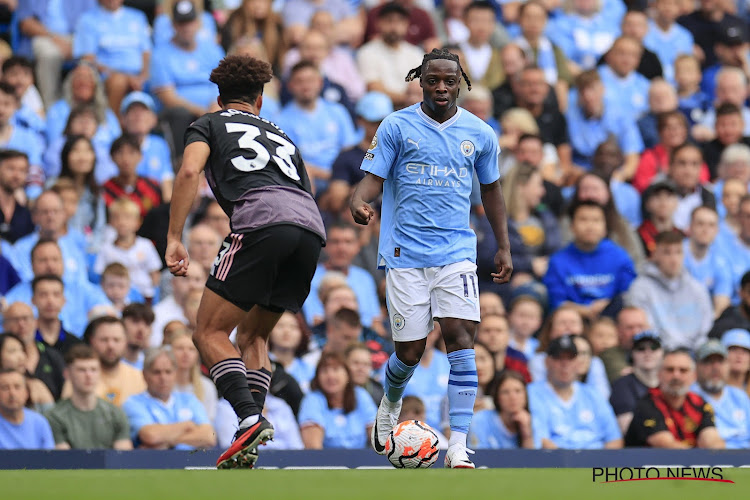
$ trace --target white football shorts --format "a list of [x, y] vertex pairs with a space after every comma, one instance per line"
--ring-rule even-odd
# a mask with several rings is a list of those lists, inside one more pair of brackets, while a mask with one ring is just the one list
[[386, 275], [386, 296], [392, 331], [393, 340], [399, 342], [413, 341], [425, 338], [433, 328], [434, 318], [453, 318], [470, 320], [478, 322], [480, 318], [478, 281], [476, 271], [476, 266], [473, 262], [466, 260], [444, 266], [424, 268], [396, 268], [388, 269]]

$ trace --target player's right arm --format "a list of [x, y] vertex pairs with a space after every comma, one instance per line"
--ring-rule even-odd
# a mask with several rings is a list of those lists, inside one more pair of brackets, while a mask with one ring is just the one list
[[350, 203], [350, 209], [354, 219], [358, 224], [367, 225], [375, 214], [374, 210], [369, 203], [382, 191], [384, 179], [371, 173], [367, 173], [355, 190]]
[[166, 263], [171, 273], [176, 276], [186, 276], [189, 263], [189, 256], [181, 240], [185, 222], [198, 190], [200, 179], [200, 174], [203, 170], [210, 156], [210, 146], [205, 142], [197, 141], [189, 144], [185, 149], [182, 164], [175, 178], [170, 210], [170, 218], [165, 257]]

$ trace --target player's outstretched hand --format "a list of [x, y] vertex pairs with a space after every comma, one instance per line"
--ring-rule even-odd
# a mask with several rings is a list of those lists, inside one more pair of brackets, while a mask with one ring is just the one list
[[354, 199], [350, 205], [350, 209], [353, 217], [356, 223], [363, 225], [368, 225], [369, 221], [374, 217], [375, 213], [374, 209], [367, 203], [361, 201], [357, 202]]
[[511, 255], [509, 250], [499, 250], [494, 257], [494, 262], [498, 272], [491, 274], [494, 282], [499, 284], [506, 283], [510, 280], [513, 269]]
[[189, 256], [183, 244], [177, 240], [169, 240], [167, 246], [165, 257], [166, 263], [169, 270], [174, 276], [186, 276], [189, 264]]

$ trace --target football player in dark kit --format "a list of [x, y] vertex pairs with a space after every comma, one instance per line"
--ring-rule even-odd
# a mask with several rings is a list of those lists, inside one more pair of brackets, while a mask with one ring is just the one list
[[[239, 427], [232, 445], [217, 461], [217, 468], [253, 467], [258, 457], [258, 446], [273, 438], [274, 428], [261, 414], [271, 378], [271, 366], [267, 351], [267, 339], [284, 310], [298, 312], [308, 294], [325, 235], [324, 227], [299, 150], [279, 128], [258, 116], [263, 102], [263, 86], [272, 79], [271, 65], [247, 56], [227, 56], [213, 71], [210, 78], [219, 88], [218, 104], [223, 110], [204, 115], [193, 123], [186, 132], [186, 146], [182, 164], [174, 183], [167, 247], [165, 258], [171, 273], [180, 278], [189, 272], [189, 256], [181, 241], [184, 224], [197, 191], [200, 172], [205, 170], [206, 178], [218, 202], [230, 218], [232, 232], [226, 238], [212, 267], [197, 315], [197, 325], [193, 340], [220, 394], [229, 401], [238, 417]], [[229, 339], [230, 332], [236, 327], [241, 358]]]

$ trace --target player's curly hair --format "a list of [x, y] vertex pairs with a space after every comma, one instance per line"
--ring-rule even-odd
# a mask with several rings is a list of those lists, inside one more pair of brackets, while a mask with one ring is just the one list
[[456, 62], [462, 76], [466, 82], [469, 91], [472, 88], [470, 80], [464, 71], [460, 63], [459, 58], [457, 55], [444, 48], [440, 49], [435, 48], [429, 53], [424, 55], [421, 65], [410, 70], [404, 80], [408, 82], [416, 79], [420, 79], [423, 71], [429, 61], [441, 59], [448, 60]]
[[219, 89], [219, 95], [224, 103], [231, 102], [244, 102], [253, 103], [258, 96], [262, 94], [264, 85], [272, 80], [273, 74], [271, 65], [264, 61], [247, 56], [239, 55], [231, 55], [225, 57], [213, 71], [210, 76], [210, 81], [216, 84]]

